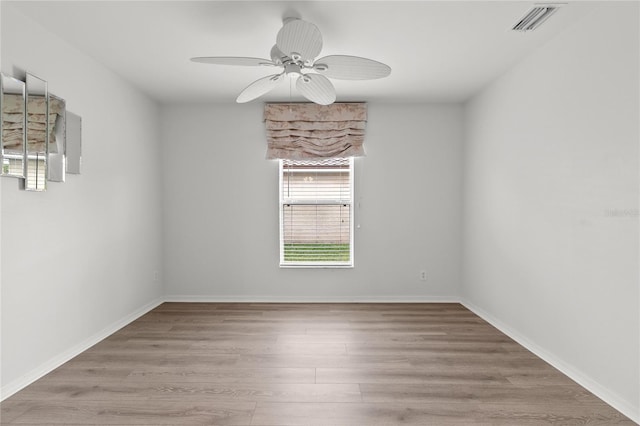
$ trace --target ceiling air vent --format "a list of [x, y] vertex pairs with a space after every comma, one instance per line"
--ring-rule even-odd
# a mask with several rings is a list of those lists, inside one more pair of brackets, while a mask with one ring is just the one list
[[539, 5], [535, 5], [517, 24], [513, 26], [512, 30], [525, 32], [534, 30], [538, 27], [554, 13], [556, 12], [561, 5], [557, 4], [543, 4]]

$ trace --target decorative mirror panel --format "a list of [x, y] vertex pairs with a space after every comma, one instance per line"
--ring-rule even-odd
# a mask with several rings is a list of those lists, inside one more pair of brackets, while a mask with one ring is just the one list
[[27, 162], [25, 182], [25, 189], [31, 191], [42, 191], [46, 190], [46, 185], [47, 167], [48, 163], [47, 159], [49, 140], [49, 129], [48, 122], [49, 108], [47, 82], [31, 74], [27, 73], [26, 80], [26, 92], [27, 130], [26, 134], [27, 146]]
[[13, 177], [24, 178], [26, 174], [26, 151], [25, 136], [26, 126], [25, 103], [25, 83], [15, 78], [0, 74], [0, 104], [1, 108], [0, 131], [1, 138], [0, 157], [2, 165], [2, 169], [0, 175]]
[[49, 96], [49, 122], [48, 120], [49, 132], [48, 171], [47, 181], [56, 182], [64, 182], [66, 168], [65, 161], [66, 139], [66, 122], [65, 118], [66, 112], [66, 104], [65, 100], [51, 94]]
[[67, 137], [66, 142], [66, 172], [70, 174], [80, 174], [81, 162], [81, 133], [82, 135], [81, 117], [67, 110], [66, 115], [66, 133]]

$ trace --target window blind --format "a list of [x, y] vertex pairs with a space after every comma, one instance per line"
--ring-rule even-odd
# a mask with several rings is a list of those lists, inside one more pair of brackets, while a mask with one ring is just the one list
[[352, 218], [353, 159], [347, 158], [339, 159], [299, 161], [293, 160], [281, 160], [281, 265], [302, 266], [349, 266], [353, 265]]

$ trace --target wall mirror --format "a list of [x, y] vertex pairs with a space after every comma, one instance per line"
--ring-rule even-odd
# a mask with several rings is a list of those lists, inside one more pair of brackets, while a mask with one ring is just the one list
[[81, 117], [67, 110], [66, 115], [66, 172], [72, 174], [80, 174], [81, 160]]
[[29, 191], [46, 191], [48, 181], [57, 182], [65, 182], [67, 174], [80, 174], [81, 160], [81, 117], [66, 110], [66, 101], [58, 96], [48, 93], [48, 85], [46, 81], [26, 72], [25, 82], [0, 73], [0, 163], [1, 167], [0, 176], [19, 177], [20, 188]]
[[26, 174], [24, 184], [24, 189], [30, 191], [45, 191], [46, 187], [47, 167], [48, 163], [47, 159], [49, 140], [49, 128], [48, 123], [49, 107], [47, 86], [47, 82], [31, 74], [27, 73], [26, 80], [26, 108], [27, 124], [26, 139], [27, 151]]
[[0, 74], [0, 104], [1, 108], [0, 131], [1, 138], [0, 153], [0, 157], [2, 165], [1, 175], [22, 178], [26, 176], [26, 151], [25, 136], [26, 126], [25, 103], [25, 83], [15, 78]]
[[49, 122], [48, 120], [49, 132], [48, 171], [47, 181], [55, 182], [64, 182], [66, 169], [65, 161], [66, 139], [66, 104], [65, 100], [50, 93], [49, 98]]

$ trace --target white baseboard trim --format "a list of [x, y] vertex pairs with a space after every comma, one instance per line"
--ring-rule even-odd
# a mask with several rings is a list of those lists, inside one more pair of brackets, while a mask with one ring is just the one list
[[446, 296], [405, 296], [401, 297], [379, 296], [354, 296], [328, 297], [300, 296], [243, 296], [239, 295], [235, 296], [217, 296], [169, 295], [164, 298], [165, 302], [206, 303], [460, 303], [460, 299], [456, 297]]
[[99, 332], [30, 371], [26, 374], [11, 382], [4, 386], [0, 390], [0, 401], [3, 401], [24, 388], [78, 355], [106, 338], [117, 331], [158, 306], [164, 302], [164, 298], [160, 298], [140, 308], [134, 312], [108, 326]]
[[521, 345], [577, 383], [629, 418], [640, 425], [640, 410], [613, 392], [592, 379], [587, 375], [573, 367], [538, 345], [533, 342], [526, 337], [482, 309], [470, 302], [463, 299], [460, 303], [464, 306], [514, 340]]

